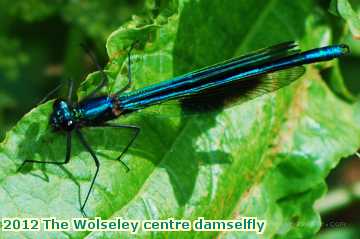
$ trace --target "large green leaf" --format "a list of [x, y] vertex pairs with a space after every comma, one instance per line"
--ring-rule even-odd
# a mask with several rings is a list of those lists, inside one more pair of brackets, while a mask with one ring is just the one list
[[348, 0], [332, 0], [330, 6], [330, 11], [334, 13], [335, 14], [340, 15], [346, 22], [352, 34], [355, 39], [360, 39], [360, 3], [358, 0], [350, 1], [353, 2], [354, 6], [352, 6]]
[[[313, 209], [313, 204], [326, 190], [324, 178], [342, 157], [352, 154], [360, 144], [360, 126], [359, 117], [355, 118], [354, 107], [337, 98], [322, 80], [316, 67], [308, 66], [306, 75], [290, 86], [273, 93], [225, 110], [206, 115], [184, 116], [180, 109], [172, 113], [175, 117], [164, 117], [152, 114], [149, 109], [115, 121], [140, 126], [142, 130], [138, 138], [124, 159], [132, 170], [126, 174], [120, 163], [110, 159], [116, 157], [130, 138], [130, 132], [110, 130], [86, 130], [86, 136], [100, 157], [101, 163], [100, 173], [86, 210], [89, 215], [105, 218], [122, 217], [136, 219], [176, 218], [193, 219], [200, 217], [211, 219], [230, 219], [242, 216], [256, 216], [267, 221], [265, 238], [307, 238], [312, 236], [320, 229], [320, 217]], [[317, 30], [314, 36], [305, 23], [314, 18], [321, 10], [314, 11], [314, 4], [311, 0], [286, 2], [261, 0], [253, 1], [211, 1], [179, 0], [157, 6], [157, 1], [147, 1], [148, 10], [154, 11], [153, 18], [135, 18], [112, 33], [107, 42], [107, 48], [110, 61], [107, 71], [112, 79], [110, 89], [118, 89], [126, 80], [126, 48], [138, 39], [139, 43], [132, 55], [134, 88], [161, 81], [176, 75], [235, 56], [253, 49], [292, 39], [299, 40], [302, 46], [315, 47], [322, 44], [326, 31]], [[52, 132], [48, 124], [48, 117], [51, 111], [51, 101], [30, 111], [7, 135], [0, 149], [0, 217], [46, 217], [69, 218], [81, 216], [79, 209], [79, 198], [84, 199], [95, 169], [92, 159], [75, 138], [73, 144], [72, 161], [64, 167], [35, 165], [22, 175], [15, 171], [24, 159], [63, 161], [65, 138], [62, 134]], [[215, 238], [256, 238], [261, 236], [255, 234], [215, 232], [154, 233], [150, 235], [155, 238]], [[56, 233], [42, 232], [35, 237], [66, 238], [130, 238], [129, 234], [97, 232], [91, 233], [78, 232]], [[98, 74], [90, 74], [79, 94], [80, 96], [92, 89], [99, 80]], [[12, 238], [15, 234], [2, 232], [1, 238]], [[149, 233], [141, 232], [137, 236], [145, 238], [150, 237]], [[23, 236], [33, 239], [34, 233], [24, 232]]]

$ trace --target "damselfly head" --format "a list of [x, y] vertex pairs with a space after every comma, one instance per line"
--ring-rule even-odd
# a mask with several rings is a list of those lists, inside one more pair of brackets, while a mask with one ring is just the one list
[[72, 112], [71, 108], [66, 101], [62, 100], [56, 100], [53, 105], [53, 111], [50, 117], [50, 123], [54, 130], [60, 130], [71, 131], [75, 126], [75, 121], [74, 121]]

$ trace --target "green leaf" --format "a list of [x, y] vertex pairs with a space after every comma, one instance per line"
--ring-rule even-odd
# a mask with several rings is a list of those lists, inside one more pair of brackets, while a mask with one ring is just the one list
[[[132, 171], [126, 174], [120, 163], [113, 160], [130, 139], [131, 132], [101, 129], [87, 130], [85, 135], [100, 157], [101, 165], [98, 179], [85, 210], [91, 216], [100, 216], [104, 219], [118, 217], [137, 219], [164, 219], [169, 217], [189, 219], [200, 217], [211, 219], [233, 219], [242, 216], [255, 216], [268, 222], [264, 235], [228, 232], [189, 232], [185, 233], [155, 232], [150, 235], [155, 238], [246, 238], [250, 237], [257, 238], [310, 238], [319, 230], [321, 222], [318, 214], [313, 208], [313, 203], [327, 190], [324, 179], [340, 159], [355, 152], [360, 144], [360, 123], [353, 106], [336, 97], [322, 80], [317, 67], [308, 66], [306, 75], [290, 86], [273, 93], [225, 110], [206, 115], [184, 116], [179, 108], [173, 117], [148, 114], [146, 110], [116, 120], [116, 122], [141, 126], [141, 133], [124, 159]], [[320, 45], [322, 30], [317, 30], [314, 39], [306, 25], [307, 20], [318, 14], [314, 9], [314, 1], [291, 1], [285, 4], [279, 1], [208, 1], [185, 0], [181, 1], [146, 1], [147, 6], [154, 14], [133, 19], [111, 34], [106, 45], [110, 61], [107, 67], [107, 72], [111, 78], [110, 91], [115, 91], [126, 82], [127, 70], [126, 51], [133, 42], [140, 41], [132, 55], [133, 89], [158, 82], [177, 75], [239, 55], [248, 51], [283, 41], [295, 39], [309, 47]], [[71, 163], [63, 167], [35, 164], [22, 174], [15, 171], [24, 159], [64, 161], [65, 136], [51, 131], [48, 120], [52, 107], [49, 102], [34, 109], [23, 117], [7, 135], [0, 147], [0, 217], [54, 217], [66, 219], [81, 216], [79, 209], [79, 197], [83, 201], [95, 169], [91, 157], [74, 137]], [[40, 232], [35, 237], [67, 238], [133, 238], [131, 234], [103, 232], [86, 233], [82, 232]], [[99, 79], [98, 73], [90, 74], [79, 92], [80, 97], [94, 88]], [[1, 232], [1, 238], [12, 238], [15, 234]], [[148, 238], [150, 233], [140, 232], [138, 238]], [[22, 236], [33, 238], [35, 233], [22, 232]]]
[[343, 76], [342, 76], [340, 67], [338, 63], [336, 63], [334, 67], [330, 69], [329, 70], [329, 83], [331, 87], [332, 90], [340, 97], [350, 102], [355, 102], [356, 98], [346, 87], [344, 81]]
[[360, 13], [359, 15], [360, 7], [360, 3], [357, 1], [356, 7], [354, 11], [354, 9], [351, 5], [348, 0], [332, 0], [330, 6], [330, 11], [335, 14], [341, 16], [346, 22], [347, 23], [354, 38], [359, 39], [360, 37]]

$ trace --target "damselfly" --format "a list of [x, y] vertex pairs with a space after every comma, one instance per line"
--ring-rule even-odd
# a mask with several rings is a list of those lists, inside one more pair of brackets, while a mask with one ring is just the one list
[[96, 166], [96, 170], [85, 198], [80, 209], [84, 215], [84, 209], [88, 200], [100, 168], [100, 163], [94, 151], [81, 132], [82, 127], [101, 127], [124, 128], [132, 130], [134, 134], [117, 159], [129, 170], [127, 166], [121, 161], [121, 157], [125, 154], [140, 132], [140, 128], [132, 125], [121, 125], [108, 122], [120, 116], [151, 106], [174, 100], [182, 102], [196, 102], [200, 99], [205, 99], [210, 96], [215, 96], [219, 101], [224, 96], [239, 96], [246, 100], [274, 91], [289, 84], [301, 76], [305, 71], [302, 65], [317, 62], [330, 60], [348, 54], [350, 49], [345, 45], [333, 45], [301, 52], [295, 42], [287, 42], [276, 45], [196, 71], [134, 91], [125, 93], [131, 83], [131, 70], [130, 49], [128, 53], [128, 82], [126, 86], [114, 94], [108, 95], [98, 95], [99, 91], [107, 85], [107, 76], [100, 66], [92, 53], [88, 52], [101, 74], [102, 81], [95, 90], [79, 102], [73, 103], [72, 98], [73, 84], [70, 80], [67, 99], [57, 99], [53, 105], [53, 111], [49, 120], [53, 130], [66, 132], [66, 152], [64, 162], [25, 160], [19, 169], [26, 163], [36, 163], [65, 164], [69, 162], [71, 155], [71, 144], [73, 132], [77, 135], [80, 141], [93, 158]]

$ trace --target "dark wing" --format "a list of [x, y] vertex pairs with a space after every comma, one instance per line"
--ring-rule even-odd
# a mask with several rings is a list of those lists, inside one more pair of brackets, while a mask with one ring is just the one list
[[296, 42], [286, 42], [260, 50], [235, 58], [192, 72], [152, 85], [121, 95], [119, 99], [123, 103], [125, 108], [129, 105], [134, 105], [133, 103], [161, 95], [165, 95], [181, 88], [190, 88], [195, 84], [201, 84], [207, 82], [211, 79], [216, 79], [221, 77], [225, 77], [225, 75], [235, 75], [243, 71], [250, 69], [255, 66], [266, 64], [299, 52]]
[[266, 63], [270, 61], [274, 61], [281, 58], [300, 52], [297, 43], [293, 41], [289, 41], [258, 50], [249, 53], [238, 57], [233, 58], [217, 64], [209, 66], [194, 72], [189, 73], [189, 76], [193, 77], [197, 77], [206, 76], [209, 74], [233, 67], [235, 66], [238, 70], [239, 67], [244, 67], [248, 68], [256, 65], [260, 65]]
[[249, 78], [245, 80], [236, 82], [214, 90], [206, 91], [202, 94], [178, 100], [169, 101], [162, 104], [152, 106], [140, 111], [143, 113], [154, 114], [158, 117], [176, 117], [180, 115], [174, 114], [180, 107], [182, 110], [181, 115], [189, 116], [204, 113], [214, 112], [240, 104], [258, 97], [275, 91], [290, 84], [303, 75], [305, 71], [304, 66], [297, 66], [295, 67]]

